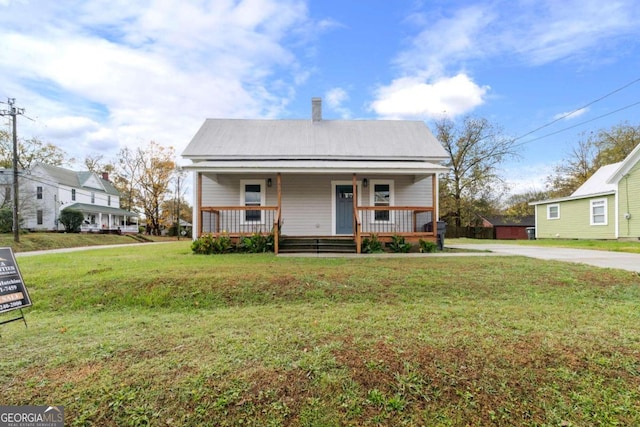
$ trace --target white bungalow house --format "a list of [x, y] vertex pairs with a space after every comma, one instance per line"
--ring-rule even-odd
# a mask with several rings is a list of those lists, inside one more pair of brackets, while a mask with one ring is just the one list
[[[184, 168], [193, 171], [194, 193], [193, 238], [197, 238], [205, 233], [226, 233], [233, 237], [254, 233], [272, 233], [283, 238], [333, 238], [352, 239], [359, 253], [362, 238], [374, 234], [383, 240], [395, 235], [405, 236], [409, 240], [436, 240], [434, 223], [438, 218], [438, 173], [448, 171], [440, 163], [448, 158], [448, 154], [422, 121], [382, 120], [322, 120], [321, 99], [312, 98], [312, 119], [300, 120], [269, 120], [207, 119], [181, 155], [193, 163]], [[274, 240], [278, 253], [278, 239]]]
[[81, 232], [109, 232], [138, 233], [138, 214], [120, 209], [120, 194], [109, 180], [107, 174], [100, 175], [87, 171], [78, 172], [59, 167], [38, 163], [29, 170], [21, 171], [19, 180], [20, 200], [24, 199], [20, 213], [23, 228], [35, 231], [49, 231], [64, 230], [64, 226], [59, 221], [60, 212], [65, 208], [69, 208], [81, 211], [86, 219], [81, 227]]
[[602, 167], [570, 196], [529, 203], [535, 207], [535, 229], [537, 238], [588, 239], [640, 239], [640, 178], [640, 144], [623, 161]]

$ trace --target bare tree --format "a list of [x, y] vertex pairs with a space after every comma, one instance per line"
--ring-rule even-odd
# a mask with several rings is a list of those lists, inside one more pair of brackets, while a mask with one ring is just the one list
[[435, 123], [436, 135], [451, 157], [447, 164], [451, 171], [440, 180], [440, 210], [459, 227], [464, 223], [469, 223], [475, 214], [484, 213], [494, 213], [498, 208], [497, 204], [506, 187], [498, 173], [498, 166], [507, 158], [516, 156], [513, 139], [505, 137], [499, 127], [482, 118], [466, 117], [459, 125], [446, 117]]

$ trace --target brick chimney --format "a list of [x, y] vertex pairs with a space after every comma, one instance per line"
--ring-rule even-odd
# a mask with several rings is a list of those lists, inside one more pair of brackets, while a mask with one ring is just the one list
[[109, 181], [109, 176], [108, 172], [102, 172], [102, 179], [108, 181]]
[[312, 98], [312, 121], [315, 122], [320, 122], [322, 119], [322, 103], [321, 98], [317, 97], [313, 97], [315, 98]]

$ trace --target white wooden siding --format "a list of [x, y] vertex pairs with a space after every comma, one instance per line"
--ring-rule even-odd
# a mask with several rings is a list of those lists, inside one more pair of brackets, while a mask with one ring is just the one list
[[[318, 175], [282, 174], [282, 234], [294, 236], [327, 236], [333, 234], [333, 213], [332, 200], [335, 181], [352, 182], [352, 175]], [[275, 175], [219, 175], [215, 177], [202, 174], [202, 206], [238, 206], [240, 202], [240, 179], [272, 179], [272, 186], [266, 188], [266, 206], [277, 206], [277, 181]], [[370, 205], [370, 192], [368, 188], [362, 188], [361, 183], [365, 177], [369, 180], [394, 180], [394, 206], [432, 206], [432, 181], [431, 177], [415, 182], [412, 175], [392, 177], [381, 175], [363, 175], [356, 178], [360, 184], [362, 205]]]

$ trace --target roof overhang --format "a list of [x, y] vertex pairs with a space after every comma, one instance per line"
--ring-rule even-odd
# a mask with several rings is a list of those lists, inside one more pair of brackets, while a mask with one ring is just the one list
[[574, 200], [587, 199], [612, 195], [614, 195], [617, 193], [614, 191], [608, 191], [606, 192], [602, 192], [590, 194], [581, 195], [577, 196], [571, 196], [546, 200], [533, 202], [528, 203], [528, 205], [532, 206], [548, 204], [556, 203]]
[[245, 160], [243, 161], [205, 161], [183, 166], [183, 169], [198, 172], [204, 172], [220, 174], [274, 173], [293, 174], [326, 174], [349, 173], [360, 173], [390, 175], [429, 175], [448, 172], [449, 168], [438, 164], [428, 162], [394, 161], [327, 161], [323, 160], [269, 161], [270, 162]]
[[131, 217], [139, 217], [138, 213], [127, 211], [122, 209], [105, 206], [94, 205], [81, 203], [76, 203], [63, 207], [65, 208], [78, 210], [82, 212], [89, 213], [99, 213], [117, 215]]

